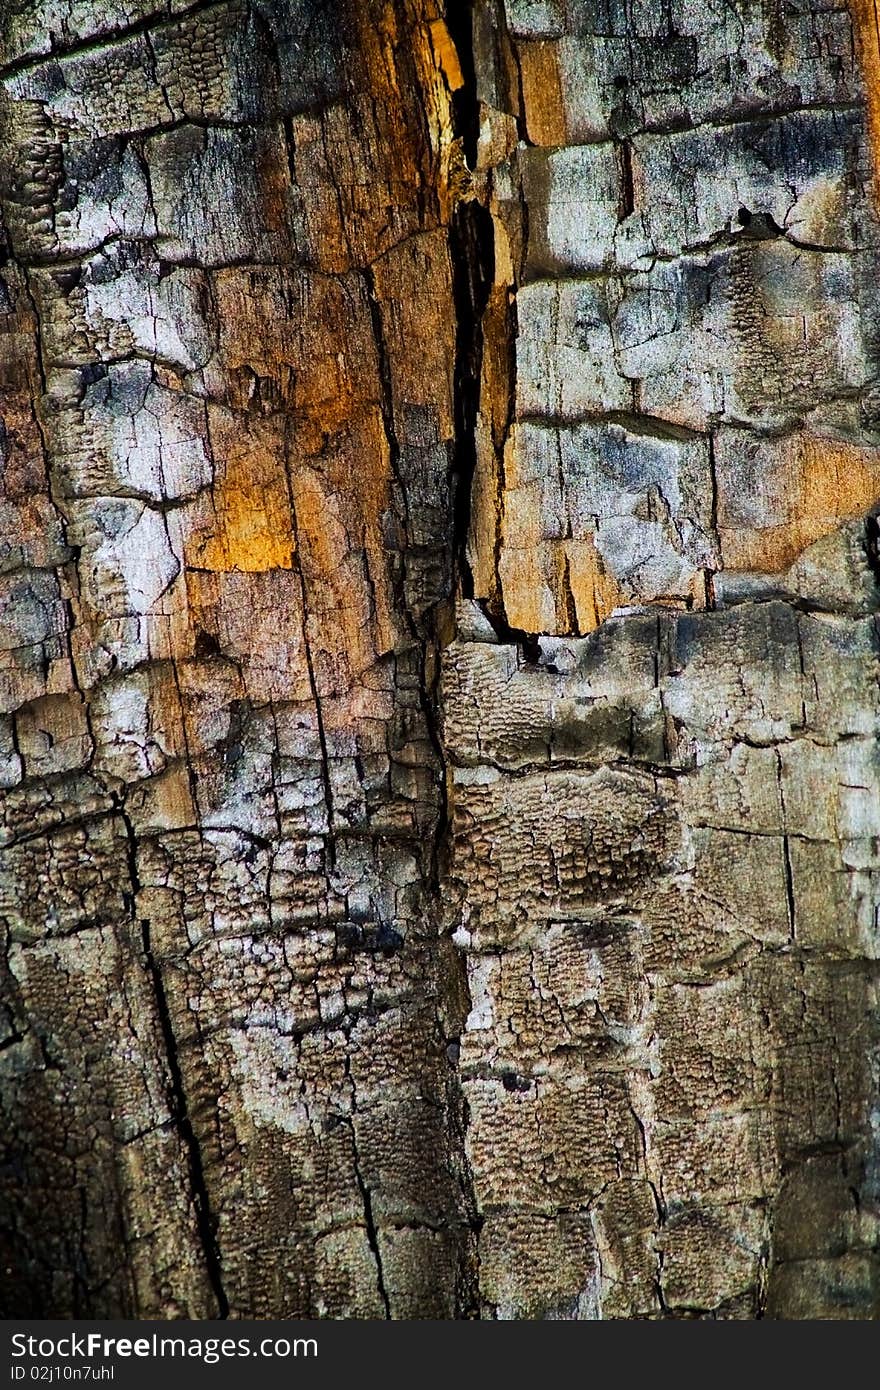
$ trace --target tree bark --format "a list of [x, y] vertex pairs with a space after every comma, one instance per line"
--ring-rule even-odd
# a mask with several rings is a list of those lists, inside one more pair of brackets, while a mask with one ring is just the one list
[[880, 1312], [878, 1112], [878, 414], [877, 34], [869, 4], [815, 12], [797, 0], [643, 6], [632, 0], [337, 0], [24, 0], [0, 24], [2, 498], [2, 748], [0, 1304], [6, 1316], [470, 1318], [865, 1317]]

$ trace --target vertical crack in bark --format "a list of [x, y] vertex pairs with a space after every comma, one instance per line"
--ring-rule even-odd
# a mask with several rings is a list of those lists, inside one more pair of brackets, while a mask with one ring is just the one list
[[302, 563], [302, 552], [295, 499], [293, 492], [289, 442], [286, 438], [285, 478], [293, 541], [293, 567], [297, 576], [301, 608], [301, 626], [303, 651], [310, 693], [315, 711], [316, 728], [320, 752], [320, 777], [327, 815], [327, 833], [325, 839], [327, 862], [326, 876], [329, 895], [330, 887], [329, 876], [336, 868], [334, 821], [334, 805], [327, 740], [314, 666], [308, 627], [309, 606], [306, 581]]
[[[449, 238], [456, 331], [454, 386], [453, 523], [454, 566], [463, 597], [474, 598], [474, 583], [467, 552], [471, 515], [472, 488], [477, 462], [476, 428], [479, 412], [484, 341], [483, 320], [495, 272], [494, 231], [490, 212], [473, 196], [456, 204], [449, 231]], [[464, 84], [454, 93], [452, 105], [453, 127], [471, 171], [476, 167], [479, 112], [473, 45], [472, 0], [448, 0], [445, 11], [447, 26], [457, 53]]]
[[378, 1293], [384, 1308], [385, 1319], [391, 1320], [392, 1316], [390, 1302], [384, 1278], [384, 1271], [378, 1232], [373, 1211], [372, 1194], [363, 1174], [357, 1137], [355, 1118], [357, 1111], [357, 1094], [355, 1081], [351, 1068], [351, 1053], [345, 1052], [345, 1072], [350, 1086], [352, 1113], [348, 1121], [351, 1134], [352, 1148], [352, 1162], [356, 1181], [364, 1211], [364, 1224], [367, 1241], [376, 1265], [376, 1280]]
[[[451, 465], [452, 509], [453, 584], [463, 598], [475, 598], [474, 580], [468, 557], [473, 485], [478, 461], [477, 438], [484, 351], [483, 321], [495, 275], [495, 247], [493, 219], [487, 208], [473, 196], [457, 204], [448, 232], [456, 329], [453, 393], [454, 429], [455, 433]], [[456, 1038], [448, 1048], [451, 1139], [457, 1166], [456, 1176], [473, 1245], [472, 1263], [456, 1293], [457, 1317], [479, 1320], [479, 1237], [483, 1222], [476, 1197], [474, 1178], [467, 1152], [469, 1108], [461, 1083], [459, 1042]], [[473, 38], [473, 0], [449, 0], [445, 7], [446, 24], [458, 56], [464, 85], [453, 95], [453, 127], [471, 171], [477, 163], [480, 116]], [[436, 719], [427, 721], [443, 770], [442, 822], [438, 829], [437, 846], [450, 845], [452, 831], [445, 754]], [[471, 1003], [464, 956], [453, 948], [452, 955], [462, 976], [464, 998]], [[439, 704], [439, 661], [431, 700], [425, 690], [425, 701], [436, 710]], [[436, 896], [440, 894], [439, 866], [435, 855], [434, 881]]]
[[[483, 320], [495, 274], [494, 232], [491, 214], [477, 199], [470, 199], [458, 205], [450, 230], [450, 243], [453, 272], [453, 293], [456, 311], [455, 420], [456, 436], [453, 466], [454, 488], [454, 554], [456, 570], [462, 596], [477, 601], [502, 642], [518, 645], [527, 664], [538, 664], [542, 655], [537, 635], [509, 624], [500, 597], [497, 605], [476, 596], [473, 576], [467, 554], [471, 518], [473, 481], [477, 465], [477, 425], [479, 416], [484, 342]], [[515, 316], [510, 314], [507, 325], [512, 339], [515, 332]], [[499, 453], [499, 466], [503, 469], [503, 442]], [[501, 548], [499, 535], [495, 552]], [[503, 494], [503, 477], [499, 489]], [[511, 403], [514, 385], [511, 381]]]
[[293, 120], [292, 116], [286, 114], [282, 119], [282, 128], [284, 137], [285, 153], [289, 180], [292, 191], [297, 189], [297, 180], [295, 164], [296, 153]]
[[789, 838], [787, 826], [787, 815], [783, 779], [783, 772], [781, 756], [778, 747], [775, 753], [777, 784], [779, 793], [782, 828], [782, 844], [786, 903], [789, 932], [792, 943], [797, 939], [796, 915], [796, 908]]
[[372, 331], [375, 344], [381, 391], [380, 405], [384, 431], [389, 450], [392, 472], [396, 477], [399, 469], [400, 447], [394, 422], [393, 385], [389, 353], [382, 318], [381, 307], [376, 289], [375, 276], [372, 267], [366, 267], [362, 273], [368, 304]]
[[[209, 1282], [217, 1304], [219, 1319], [229, 1317], [229, 1301], [223, 1285], [221, 1260], [217, 1236], [217, 1220], [211, 1208], [200, 1142], [190, 1118], [178, 1048], [160, 965], [153, 949], [149, 919], [140, 921], [142, 947], [148, 975], [152, 986], [168, 1069], [171, 1118], [179, 1134], [187, 1155], [194, 1213]], [[125, 829], [127, 866], [131, 892], [126, 896], [132, 922], [136, 922], [136, 906], [140, 883], [137, 866], [137, 843], [133, 825], [120, 797], [114, 793], [114, 805]]]
[[453, 293], [456, 316], [456, 351], [454, 375], [454, 414], [455, 420], [453, 522], [454, 559], [462, 595], [467, 598], [474, 598], [474, 583], [467, 552], [471, 515], [472, 487], [477, 464], [476, 429], [479, 411], [483, 347], [483, 320], [494, 275], [494, 237], [491, 215], [475, 198], [458, 204], [450, 228], [450, 249], [453, 273]]
[[618, 214], [618, 223], [624, 222], [635, 210], [632, 156], [632, 146], [630, 140], [625, 138], [616, 143], [615, 150], [618, 167], [619, 187]]
[[[715, 451], [715, 436], [714, 431], [711, 427], [708, 432], [708, 459], [711, 494], [710, 528], [717, 548], [718, 565], [723, 568], [718, 516], [718, 484]], [[716, 605], [714, 573], [710, 568], [704, 571], [705, 601], [707, 610], [714, 610]]]
[[216, 1231], [218, 1223], [211, 1209], [200, 1143], [189, 1116], [183, 1079], [174, 1032], [160, 967], [156, 959], [152, 946], [149, 921], [143, 920], [141, 924], [144, 955], [153, 987], [169, 1070], [172, 1114], [188, 1155], [195, 1216], [209, 1281], [217, 1303], [219, 1319], [226, 1319], [229, 1315], [229, 1303], [222, 1281], [222, 1267]]
[[[300, 596], [303, 653], [310, 692], [315, 712], [316, 729], [320, 752], [320, 779], [326, 808], [327, 830], [325, 840], [327, 889], [330, 895], [330, 876], [336, 869], [336, 860], [334, 800], [330, 772], [329, 753], [308, 628], [309, 612], [307, 585], [302, 560], [302, 549], [292, 477], [289, 434], [285, 433], [285, 459], [284, 474], [293, 543], [293, 567], [297, 576]], [[297, 187], [295, 162], [296, 156], [293, 122], [291, 116], [285, 116], [282, 122], [286, 167], [291, 189], [295, 195]]]
[[479, 105], [473, 43], [473, 0], [446, 0], [446, 24], [457, 53], [463, 84], [452, 96], [452, 111], [455, 130], [462, 142], [463, 151], [469, 168], [474, 170], [477, 160], [479, 129]]
[[[537, 635], [511, 625], [506, 618], [499, 583], [497, 601], [477, 596], [468, 554], [473, 484], [478, 462], [477, 424], [479, 419], [484, 353], [484, 319], [495, 278], [495, 233], [491, 212], [474, 196], [457, 204], [450, 228], [450, 250], [453, 272], [453, 293], [456, 316], [456, 350], [454, 380], [455, 445], [452, 469], [454, 483], [453, 514], [454, 565], [461, 596], [477, 601], [502, 642], [518, 645], [526, 664], [539, 664], [541, 654]], [[471, 166], [476, 165], [479, 110], [472, 35], [472, 5], [466, 0], [447, 4], [446, 15], [449, 30], [457, 48], [464, 84], [457, 93], [453, 112], [456, 132]], [[499, 477], [499, 507], [503, 507], [504, 483], [504, 446], [513, 421], [515, 393], [515, 366], [516, 308], [513, 300], [507, 314], [510, 373], [507, 416], [501, 441], [492, 440]], [[501, 542], [501, 517], [496, 527], [495, 565], [497, 581]]]
[[352, 1124], [353, 1156], [354, 1169], [358, 1187], [363, 1202], [366, 1234], [369, 1246], [375, 1260], [377, 1276], [377, 1288], [384, 1307], [386, 1320], [390, 1320], [392, 1316], [389, 1297], [386, 1289], [378, 1234], [373, 1213], [371, 1192], [364, 1180], [361, 1172], [354, 1129]]
[[876, 513], [866, 517], [864, 547], [868, 565], [874, 578], [875, 587], [880, 588], [880, 522]]
[[414, 640], [423, 644], [407, 599], [406, 572], [406, 557], [412, 534], [406, 485], [401, 470], [401, 446], [396, 427], [394, 407], [394, 385], [389, 347], [382, 316], [382, 307], [372, 266], [367, 266], [360, 272], [366, 294], [372, 334], [375, 346], [380, 387], [380, 408], [384, 433], [388, 449], [391, 477], [399, 495], [403, 533], [406, 539], [406, 547], [394, 569], [393, 582], [398, 609]]

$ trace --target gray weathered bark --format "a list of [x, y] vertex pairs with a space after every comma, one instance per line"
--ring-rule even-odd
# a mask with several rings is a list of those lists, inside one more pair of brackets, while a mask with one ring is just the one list
[[750, 0], [681, 4], [400, 0], [29, 0], [0, 22], [3, 143], [2, 527], [2, 1102], [0, 1302], [6, 1315], [181, 1317], [864, 1317], [878, 1312], [878, 762], [877, 758], [878, 226], [873, 152], [880, 142], [877, 34], [868, 0], [831, 10]]

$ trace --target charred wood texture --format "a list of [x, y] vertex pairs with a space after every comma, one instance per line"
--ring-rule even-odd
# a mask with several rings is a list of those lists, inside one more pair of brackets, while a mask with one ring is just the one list
[[877, 506], [880, 496], [880, 53], [872, 3], [822, 9], [798, 0], [459, 0], [19, 0], [0, 16], [0, 1144], [0, 1308], [7, 1317], [649, 1318], [870, 1317], [880, 1312], [880, 894], [880, 811]]

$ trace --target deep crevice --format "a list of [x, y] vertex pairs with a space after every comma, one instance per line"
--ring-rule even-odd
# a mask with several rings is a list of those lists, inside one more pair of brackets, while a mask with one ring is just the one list
[[541, 634], [533, 633], [511, 625], [504, 614], [496, 611], [487, 599], [475, 600], [501, 643], [505, 645], [516, 645], [519, 649], [526, 665], [537, 666], [542, 665], [542, 654], [540, 642]]
[[402, 451], [395, 420], [393, 379], [391, 357], [383, 319], [382, 304], [377, 287], [373, 267], [367, 266], [361, 272], [369, 313], [376, 356], [380, 390], [380, 408], [384, 433], [389, 455], [390, 472], [399, 498], [399, 522], [406, 541], [406, 549], [399, 562], [393, 566], [392, 580], [398, 609], [403, 616], [414, 639], [418, 642], [420, 635], [407, 599], [406, 576], [406, 556], [411, 544], [411, 529], [406, 482], [401, 470]]
[[284, 138], [285, 154], [290, 184], [292, 189], [297, 189], [297, 180], [295, 163], [296, 153], [293, 118], [288, 114], [282, 117], [282, 126]]
[[[398, 609], [404, 616], [412, 636], [419, 646], [419, 701], [429, 741], [436, 759], [438, 796], [437, 823], [431, 840], [429, 881], [432, 892], [438, 897], [440, 892], [440, 864], [449, 824], [444, 753], [439, 723], [439, 661], [435, 659], [440, 649], [436, 610], [427, 614], [426, 633], [419, 633], [417, 621], [410, 609], [406, 590], [406, 561], [404, 556], [398, 575], [393, 578]], [[361, 271], [369, 310], [381, 392], [380, 406], [392, 477], [399, 491], [402, 514], [401, 519], [409, 550], [411, 532], [407, 491], [401, 469], [402, 452], [394, 417], [394, 387], [390, 353], [382, 316], [382, 307], [372, 266]], [[429, 673], [428, 650], [436, 654]]]
[[203, 1250], [207, 1274], [218, 1308], [218, 1319], [229, 1318], [229, 1303], [222, 1281], [222, 1269], [216, 1232], [217, 1222], [211, 1210], [200, 1143], [190, 1120], [175, 1036], [160, 966], [153, 952], [149, 920], [142, 920], [141, 927], [144, 957], [153, 988], [169, 1071], [171, 1112], [187, 1153], [196, 1222]]
[[797, 937], [795, 898], [793, 882], [793, 872], [790, 852], [789, 837], [787, 833], [782, 836], [785, 888], [790, 937], [793, 942]]
[[632, 145], [629, 139], [624, 138], [616, 143], [615, 149], [618, 167], [619, 191], [617, 219], [619, 223], [624, 222], [635, 210], [632, 153]]
[[[472, 199], [458, 203], [450, 228], [450, 250], [453, 274], [453, 294], [456, 317], [456, 348], [454, 378], [455, 443], [452, 464], [453, 494], [453, 555], [455, 575], [462, 597], [477, 602], [501, 642], [518, 646], [527, 665], [539, 665], [542, 656], [538, 636], [508, 623], [501, 599], [477, 596], [467, 552], [472, 510], [472, 491], [477, 462], [477, 424], [479, 416], [484, 346], [483, 322], [495, 276], [495, 242], [492, 216], [482, 202]], [[446, 7], [447, 26], [456, 46], [464, 82], [453, 108], [454, 131], [463, 143], [469, 164], [476, 161], [479, 115], [473, 46], [472, 0], [450, 0]], [[515, 389], [515, 356], [511, 348], [510, 407], [504, 436], [511, 427]], [[508, 313], [508, 331], [512, 343], [516, 334], [515, 301]], [[503, 470], [503, 446], [493, 441], [499, 467]]]
[[[450, 463], [452, 522], [452, 584], [464, 598], [474, 599], [474, 580], [467, 553], [472, 511], [472, 492], [477, 463], [477, 435], [484, 350], [484, 320], [495, 275], [495, 245], [493, 219], [487, 208], [474, 198], [457, 203], [448, 232], [456, 332], [453, 384], [454, 441]], [[447, 1096], [451, 1130], [449, 1155], [461, 1206], [461, 1215], [471, 1239], [460, 1246], [455, 1298], [457, 1318], [480, 1320], [479, 1238], [483, 1223], [466, 1145], [470, 1114], [459, 1067], [459, 1041], [447, 1042], [448, 1077]], [[473, 0], [447, 0], [444, 18], [457, 53], [464, 84], [452, 97], [453, 133], [460, 139], [467, 166], [476, 169], [480, 118], [474, 51]], [[448, 763], [436, 719], [439, 707], [439, 662], [430, 694], [422, 671], [423, 705], [432, 707], [436, 717], [428, 722], [444, 776], [440, 822], [438, 826], [432, 876], [438, 901], [440, 897], [439, 851], [451, 852], [452, 831], [446, 770]], [[449, 943], [451, 969], [457, 961], [463, 998], [471, 1000], [463, 955]]]
[[390, 359], [382, 317], [382, 312], [372, 267], [366, 267], [361, 271], [369, 309], [372, 333], [376, 350], [377, 362], [381, 391], [380, 406], [384, 431], [390, 454], [393, 474], [397, 475], [400, 458], [400, 445], [397, 437], [394, 419], [394, 395]]
[[877, 514], [866, 516], [864, 539], [864, 548], [867, 562], [873, 576], [876, 588], [880, 589], [880, 519]]
[[[722, 567], [721, 545], [719, 531], [719, 508], [717, 472], [715, 453], [715, 440], [714, 431], [710, 429], [708, 435], [708, 459], [711, 494], [710, 513], [710, 530], [715, 542], [717, 554], [717, 564]], [[708, 611], [714, 611], [717, 606], [714, 577], [716, 571], [711, 569], [704, 570], [705, 606]]]
[[[211, 1209], [200, 1143], [190, 1119], [174, 1029], [161, 970], [152, 946], [150, 920], [142, 919], [140, 923], [143, 954], [153, 991], [169, 1074], [169, 1101], [172, 1120], [176, 1126], [187, 1154], [194, 1213], [204, 1256], [206, 1271], [218, 1308], [217, 1318], [226, 1320], [229, 1316], [229, 1303], [222, 1281], [222, 1269], [216, 1233], [217, 1223]], [[120, 799], [115, 797], [115, 809], [121, 818], [126, 833], [126, 859], [131, 893], [126, 895], [128, 909], [133, 921], [136, 916], [136, 899], [141, 886], [138, 873], [135, 829]]]
[[473, 0], [447, 0], [445, 11], [446, 24], [457, 53], [463, 84], [452, 96], [452, 113], [455, 132], [462, 142], [462, 147], [468, 167], [472, 170], [476, 167], [479, 131], [479, 107], [473, 44]]
[[[479, 411], [484, 342], [483, 321], [495, 272], [494, 231], [490, 212], [474, 198], [457, 203], [449, 229], [453, 303], [456, 320], [456, 338], [453, 391], [455, 437], [451, 464], [453, 499], [453, 576], [464, 598], [474, 598], [474, 581], [467, 555], [472, 489], [477, 460], [476, 429]], [[473, 42], [473, 0], [446, 0], [445, 13], [447, 26], [457, 54], [464, 83], [452, 98], [452, 130], [461, 141], [469, 168], [476, 167], [479, 112]]]
[[[382, 1260], [377, 1230], [372, 1205], [372, 1195], [361, 1174], [355, 1143], [354, 1164], [355, 1176], [363, 1205], [366, 1237], [376, 1265], [377, 1288], [383, 1304], [386, 1319], [391, 1320], [392, 1316], [389, 1298], [385, 1284]], [[352, 1124], [352, 1133], [354, 1136], [354, 1128]]]
[[776, 774], [780, 803], [782, 830], [781, 838], [782, 844], [785, 896], [790, 939], [794, 943], [797, 938], [797, 929], [796, 906], [792, 865], [787, 824], [787, 813], [783, 780], [783, 766], [781, 753], [778, 747], [775, 752]]
[[353, 1171], [364, 1211], [364, 1226], [367, 1242], [375, 1262], [377, 1290], [383, 1306], [385, 1319], [392, 1320], [390, 1301], [386, 1286], [378, 1230], [373, 1209], [372, 1194], [362, 1172], [356, 1126], [357, 1104], [357, 1090], [351, 1067], [351, 1055], [347, 1050], [344, 1061], [345, 1071], [351, 1094], [351, 1114], [343, 1118], [349, 1127], [351, 1138]]
[[454, 375], [454, 409], [455, 439], [452, 463], [453, 493], [453, 556], [457, 577], [463, 597], [474, 598], [474, 581], [467, 555], [467, 547], [471, 516], [471, 495], [477, 460], [476, 429], [479, 409], [483, 348], [483, 320], [494, 275], [494, 233], [490, 213], [475, 199], [458, 204], [450, 228], [450, 250], [452, 265], [452, 285], [456, 322], [456, 345]]

